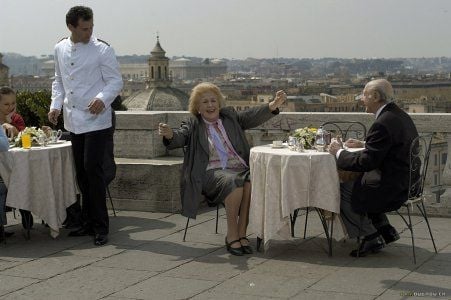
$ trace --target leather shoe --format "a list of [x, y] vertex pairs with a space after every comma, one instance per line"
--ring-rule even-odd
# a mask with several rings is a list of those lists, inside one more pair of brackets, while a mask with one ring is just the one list
[[86, 235], [94, 236], [94, 230], [89, 228], [83, 227], [76, 230], [72, 231], [67, 235], [71, 237], [88, 236]]
[[388, 225], [378, 229], [378, 230], [385, 242], [385, 244], [388, 244], [396, 241], [400, 238], [399, 234], [393, 226]]
[[105, 245], [108, 241], [108, 235], [106, 234], [95, 234], [94, 243], [94, 245], [99, 246]]
[[[250, 245], [242, 245], [241, 248], [242, 248], [242, 252], [245, 254], [253, 254], [253, 250]], [[249, 242], [249, 239], [246, 237], [243, 237], [239, 238], [240, 243], [243, 240], [247, 240], [245, 241]]]
[[242, 256], [244, 254], [243, 251], [242, 247], [236, 248], [232, 248], [231, 245], [235, 243], [240, 243], [240, 240], [234, 240], [230, 242], [227, 241], [227, 237], [225, 237], [225, 242], [227, 251], [233, 255], [238, 256]]
[[382, 236], [377, 236], [374, 238], [370, 239], [364, 238], [359, 248], [352, 251], [351, 250], [350, 256], [355, 257], [363, 257], [370, 253], [375, 253], [379, 252], [383, 247], [384, 249], [384, 243], [381, 237]]

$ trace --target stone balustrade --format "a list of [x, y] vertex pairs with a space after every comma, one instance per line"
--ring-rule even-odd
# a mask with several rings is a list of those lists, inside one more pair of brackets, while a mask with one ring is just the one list
[[[178, 128], [181, 122], [189, 117], [189, 112], [138, 112], [126, 111], [117, 113], [117, 121], [115, 137], [115, 154], [118, 170], [116, 178], [109, 187], [116, 205], [120, 209], [177, 212], [180, 208], [179, 183], [183, 152], [181, 150], [167, 151], [158, 135], [158, 123], [163, 122], [174, 128]], [[365, 124], [368, 129], [373, 121], [373, 115], [365, 113], [294, 113], [290, 112], [280, 114], [264, 124], [247, 132], [250, 143], [254, 146], [268, 143], [276, 139], [286, 139], [290, 131], [300, 127], [312, 126], [316, 127], [327, 121], [358, 121]], [[415, 114], [411, 115], [420, 133], [441, 132], [444, 140], [442, 147], [449, 158], [451, 151], [451, 114], [432, 113], [434, 114]], [[440, 174], [442, 187], [438, 188], [446, 191], [439, 198], [430, 191], [434, 178], [429, 174], [426, 184], [429, 192], [428, 199], [428, 210], [435, 215], [444, 215], [451, 216], [451, 160], [446, 158], [444, 172]], [[438, 160], [431, 157], [429, 171]], [[439, 156], [438, 161], [443, 159]]]

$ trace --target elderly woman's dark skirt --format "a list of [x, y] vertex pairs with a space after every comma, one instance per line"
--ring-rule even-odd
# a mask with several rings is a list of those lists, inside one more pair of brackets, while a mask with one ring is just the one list
[[227, 196], [231, 193], [237, 188], [243, 187], [245, 182], [250, 182], [250, 174], [249, 169], [240, 170], [222, 169], [213, 169], [207, 171], [203, 180], [203, 184], [202, 189], [205, 196], [209, 204], [213, 206], [218, 204], [223, 203]]

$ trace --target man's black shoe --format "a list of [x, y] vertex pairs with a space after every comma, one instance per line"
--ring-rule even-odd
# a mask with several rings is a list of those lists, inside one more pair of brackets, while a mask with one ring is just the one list
[[378, 230], [385, 242], [385, 244], [388, 244], [396, 241], [400, 238], [399, 234], [393, 226], [387, 225], [388, 226], [384, 226], [379, 229]]
[[95, 237], [94, 241], [94, 245], [99, 246], [105, 245], [108, 241], [108, 235], [106, 234], [96, 234]]
[[73, 237], [86, 236], [91, 235], [89, 236], [94, 236], [95, 234], [93, 230], [89, 228], [81, 227], [83, 228], [81, 228], [77, 230], [71, 231], [68, 235], [68, 236]]
[[384, 249], [384, 243], [381, 237], [377, 235], [377, 237], [370, 239], [366, 239], [365, 237], [362, 243], [358, 249], [351, 251], [350, 256], [355, 257], [363, 257], [370, 253], [375, 253], [379, 252], [383, 247]]

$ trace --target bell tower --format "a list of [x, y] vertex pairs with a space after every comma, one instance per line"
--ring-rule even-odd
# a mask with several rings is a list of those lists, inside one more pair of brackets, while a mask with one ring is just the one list
[[151, 55], [148, 61], [149, 69], [149, 88], [156, 87], [169, 87], [171, 83], [169, 76], [169, 58], [166, 57], [165, 54], [166, 53], [161, 46], [159, 40], [159, 36], [157, 33], [157, 41], [155, 47], [151, 51]]

